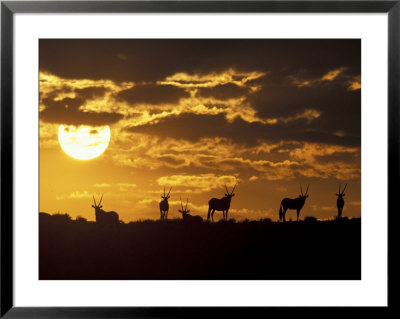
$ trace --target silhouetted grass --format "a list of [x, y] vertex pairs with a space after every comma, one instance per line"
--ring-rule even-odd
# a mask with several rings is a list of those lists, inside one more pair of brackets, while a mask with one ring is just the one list
[[163, 221], [146, 220], [121, 224], [117, 228], [99, 227], [96, 223], [81, 219], [73, 220], [64, 215], [50, 215], [40, 213], [39, 250], [39, 279], [184, 279], [188, 280], [209, 279], [361, 279], [361, 219], [345, 219], [326, 221], [320, 221], [311, 218], [304, 221], [281, 223], [265, 219], [258, 221], [237, 222], [233, 220], [225, 222], [188, 224], [179, 219]]

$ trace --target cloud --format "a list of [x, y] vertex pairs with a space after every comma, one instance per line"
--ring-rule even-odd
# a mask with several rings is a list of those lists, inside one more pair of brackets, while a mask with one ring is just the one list
[[50, 98], [42, 100], [45, 107], [40, 113], [40, 120], [50, 123], [73, 125], [79, 126], [80, 125], [84, 125], [99, 126], [112, 124], [118, 122], [124, 116], [118, 113], [100, 112], [84, 112], [79, 110], [80, 106], [84, 104], [84, 100], [80, 98], [65, 98], [60, 101], [56, 101]]
[[67, 194], [60, 194], [56, 195], [56, 200], [73, 199], [77, 199], [92, 198], [93, 194], [92, 194], [87, 191], [77, 191]]
[[87, 87], [79, 89], [75, 89], [74, 93], [75, 92], [77, 96], [85, 100], [97, 98], [102, 97], [105, 95], [106, 91], [107, 91], [105, 87], [97, 86], [93, 86], [95, 87]]
[[43, 149], [49, 149], [53, 148], [58, 147], [59, 143], [58, 138], [58, 131], [59, 125], [55, 124], [41, 122], [40, 120], [39, 125], [39, 138], [40, 148]]
[[296, 114], [293, 116], [283, 117], [279, 120], [283, 122], [283, 123], [287, 123], [299, 120], [305, 119], [308, 122], [306, 123], [311, 123], [314, 119], [318, 119], [321, 116], [322, 112], [317, 110], [311, 109], [307, 109], [302, 112], [300, 112]]
[[[238, 142], [251, 142], [253, 136], [262, 140], [267, 135], [269, 140], [288, 139], [293, 140], [298, 138], [303, 141], [333, 143], [351, 145], [360, 144], [360, 104], [361, 98], [358, 90], [349, 90], [349, 79], [344, 86], [336, 83], [344, 74], [353, 80], [358, 77], [347, 75], [351, 67], [333, 69], [320, 75], [320, 82], [335, 82], [329, 86], [299, 88], [286, 81], [288, 70], [281, 74], [270, 71], [261, 72], [256, 70], [245, 72], [230, 68], [220, 72], [202, 73], [174, 73], [157, 82], [158, 84], [142, 82], [138, 84], [133, 82], [117, 83], [107, 80], [96, 81], [84, 79], [69, 81], [41, 72], [41, 92], [43, 91], [41, 103], [41, 119], [48, 122], [58, 123], [67, 121], [74, 125], [84, 124], [91, 125], [118, 124], [133, 132], [152, 132], [156, 134], [165, 127], [173, 131], [173, 137], [184, 136], [192, 140], [200, 138], [203, 131], [208, 137], [229, 135], [238, 138]], [[72, 100], [80, 101], [80, 105], [72, 108], [65, 106], [65, 102]], [[238, 90], [245, 95], [231, 93]], [[323, 76], [332, 80], [322, 81]], [[337, 132], [347, 132], [339, 136]], [[174, 159], [166, 157], [166, 162]], [[197, 128], [192, 130], [192, 124]], [[79, 94], [75, 92], [87, 92]]]
[[[308, 131], [323, 132], [333, 135], [338, 131], [342, 131], [347, 132], [347, 136], [357, 137], [360, 144], [361, 128], [361, 92], [354, 83], [354, 89], [348, 89], [351, 85], [348, 79], [329, 81], [329, 85], [313, 86], [296, 86], [286, 82], [282, 77], [278, 77], [274, 82], [267, 81], [262, 84], [260, 90], [246, 97], [246, 101], [255, 111], [255, 116], [262, 119], [271, 118], [275, 118], [283, 120], [286, 118], [292, 119], [296, 114], [311, 115], [317, 115], [306, 122]], [[287, 131], [292, 129], [305, 131], [304, 127], [296, 126], [297, 122], [292, 122], [288, 127]], [[335, 139], [331, 135], [329, 139]], [[322, 134], [320, 138], [325, 138]]]
[[229, 131], [225, 131], [230, 125], [225, 125], [226, 121], [224, 115], [220, 114], [211, 116], [205, 115], [196, 115], [188, 113], [184, 113], [179, 116], [172, 116], [162, 119], [155, 123], [135, 126], [127, 128], [125, 130], [132, 133], [142, 133], [149, 134], [161, 137], [167, 136], [173, 138], [179, 138], [194, 141], [204, 137], [213, 136], [220, 136], [229, 135]]
[[313, 211], [318, 212], [322, 211], [331, 212], [337, 211], [337, 210], [336, 206], [332, 205], [332, 206], [317, 205], [313, 205], [311, 206]]
[[340, 68], [335, 70], [330, 71], [326, 74], [322, 76], [321, 81], [332, 81], [338, 77], [344, 70], [344, 68]]
[[77, 191], [75, 192], [74, 192], [68, 195], [68, 198], [75, 199], [87, 198], [91, 198], [92, 196], [92, 194], [90, 194], [86, 191], [81, 192]]
[[107, 188], [112, 186], [112, 184], [106, 183], [98, 183], [100, 184], [95, 184], [92, 186], [102, 188]]
[[359, 76], [357, 76], [352, 79], [348, 81], [348, 90], [353, 91], [361, 89], [361, 77]]
[[104, 97], [104, 94], [111, 92], [119, 92], [130, 88], [134, 86], [134, 82], [119, 82], [117, 83], [110, 80], [102, 79], [97, 79], [97, 80], [85, 78], [62, 78], [52, 73], [39, 71], [40, 97], [41, 99], [51, 97], [55, 100], [60, 100], [66, 97], [74, 98], [79, 96], [80, 98], [87, 99], [97, 97]]
[[[302, 171], [302, 175], [309, 177], [328, 178], [333, 177], [339, 180], [346, 180], [359, 178], [361, 174], [360, 149], [359, 147], [346, 147], [342, 146], [305, 143], [302, 147], [290, 151], [289, 156], [295, 160], [307, 164], [307, 167]], [[342, 154], [348, 154], [347, 158]]]
[[260, 140], [259, 144], [252, 149], [251, 152], [257, 155], [259, 155], [263, 153], [267, 154], [271, 154], [271, 152], [285, 153], [300, 146], [301, 144], [300, 142], [296, 141], [280, 141], [275, 143], [273, 142], [268, 142]]
[[58, 77], [52, 74], [40, 72], [39, 76], [40, 84], [40, 120], [44, 122], [51, 123], [73, 125], [87, 125], [98, 126], [117, 123], [124, 116], [112, 106], [112, 95], [117, 93], [132, 86], [132, 83], [123, 83], [117, 84], [108, 80], [101, 80], [97, 81], [85, 79], [73, 79], [69, 80]]
[[182, 89], [175, 86], [169, 85], [164, 85], [146, 84], [144, 85], [137, 85], [130, 89], [125, 90], [118, 93], [118, 98], [128, 102], [132, 105], [140, 103], [151, 104], [169, 104], [178, 103], [181, 98], [188, 97], [189, 93]]
[[359, 154], [359, 147], [348, 147], [336, 145], [328, 145], [313, 143], [306, 143], [301, 146], [303, 147], [296, 148], [290, 151], [289, 155], [293, 158], [299, 160], [314, 161], [317, 157], [331, 156], [335, 154], [351, 154], [355, 155]]
[[361, 207], [361, 201], [351, 201], [349, 204], [352, 206], [359, 207]]
[[200, 88], [197, 92], [200, 96], [207, 97], [213, 97], [217, 99], [222, 100], [233, 98], [237, 98], [249, 94], [249, 89], [245, 87], [241, 87], [236, 84], [232, 83], [228, 83], [226, 84], [218, 85], [213, 87], [207, 88]]
[[165, 186], [166, 185], [170, 186], [187, 187], [191, 188], [196, 189], [202, 192], [207, 192], [217, 188], [221, 188], [225, 190], [225, 184], [229, 187], [233, 187], [237, 182], [237, 177], [230, 175], [226, 175], [204, 174], [198, 175], [179, 175], [163, 176], [157, 179], [157, 183], [161, 186]]
[[205, 137], [221, 137], [228, 138], [239, 144], [243, 143], [248, 145], [252, 145], [256, 144], [258, 140], [263, 140], [273, 143], [279, 142], [281, 140], [320, 142], [348, 145], [359, 145], [360, 138], [351, 135], [339, 136], [333, 133], [317, 131], [312, 131], [307, 129], [310, 122], [321, 119], [321, 113], [313, 110], [306, 110], [305, 112], [296, 114], [291, 117], [286, 117], [276, 120], [276, 124], [266, 124], [258, 122], [248, 122], [239, 117], [229, 122], [223, 114], [211, 115], [184, 113], [163, 118], [154, 123], [150, 123], [124, 128], [125, 132], [147, 134], [162, 138], [166, 136], [177, 139], [184, 139], [190, 141], [195, 142]]
[[[203, 114], [214, 115], [223, 113], [230, 122], [238, 116], [249, 122], [262, 121], [254, 117], [255, 111], [248, 106], [242, 105], [243, 97], [220, 100], [210, 97], [196, 96], [196, 89], [190, 89], [190, 94], [175, 86], [169, 85], [158, 85], [146, 83], [136, 84], [132, 82], [124, 83], [117, 83], [107, 80], [96, 81], [84, 79], [74, 79], [69, 81], [48, 73], [40, 72], [40, 108], [46, 120], [52, 115], [65, 111], [62, 107], [52, 104], [74, 101], [80, 104], [74, 107], [83, 113], [73, 114], [77, 116], [87, 116], [95, 113], [106, 114], [120, 114], [124, 116], [123, 121], [124, 125], [128, 124], [134, 126], [157, 123], [161, 119], [185, 113]], [[241, 75], [236, 74], [231, 70], [230, 78], [234, 81], [246, 85]], [[276, 123], [275, 119], [261, 120], [266, 123]]]
[[203, 92], [218, 92], [225, 91], [231, 92], [236, 89], [236, 91], [240, 88], [247, 88], [251, 91], [255, 91], [259, 87], [251, 85], [252, 81], [256, 80], [265, 76], [266, 72], [259, 72], [255, 71], [249, 72], [239, 72], [231, 68], [219, 73], [215, 72], [205, 74], [187, 73], [182, 72], [173, 74], [173, 75], [166, 77], [164, 81], [159, 81], [158, 84], [168, 84], [184, 88], [198, 88], [203, 90]]
[[311, 77], [305, 78], [300, 75], [289, 75], [288, 77], [289, 79], [292, 83], [293, 84], [299, 88], [311, 86], [317, 86], [326, 85], [327, 82], [331, 82], [337, 80], [341, 80], [343, 83], [343, 79], [349, 78], [344, 73], [346, 69], [344, 66], [340, 68], [333, 70], [331, 70], [320, 77], [319, 76], [315, 77]]
[[92, 185], [97, 188], [111, 188], [114, 192], [115, 190], [122, 191], [129, 191], [133, 188], [136, 188], [137, 186], [136, 184], [132, 183], [101, 183], [97, 184]]
[[157, 81], [176, 73], [199, 74], [220, 73], [235, 66], [244, 73], [253, 70], [261, 70], [261, 72], [276, 71], [292, 73], [299, 70], [307, 70], [308, 76], [313, 77], [346, 66], [348, 74], [360, 74], [360, 67], [361, 41], [354, 39], [238, 39], [90, 39], [40, 39], [39, 44], [39, 60], [40, 70], [50, 72], [66, 79], [83, 78], [97, 80], [108, 79], [116, 82], [137, 81]]
[[[261, 140], [253, 145], [245, 144], [239, 144], [232, 139], [220, 137], [204, 138], [194, 141], [170, 138], [161, 139], [151, 135], [125, 133], [118, 137], [122, 140], [118, 142], [119, 153], [111, 156], [116, 164], [139, 169], [157, 170], [163, 168], [186, 170], [202, 169], [214, 174], [220, 172], [229, 173], [233, 175], [240, 172], [242, 178], [249, 180], [253, 175], [263, 180], [292, 180], [302, 176], [312, 178], [335, 178], [341, 180], [358, 179], [360, 175], [360, 148], [328, 144], [293, 141], [281, 141], [274, 143], [269, 143]], [[130, 145], [134, 141], [133, 146], [124, 149], [122, 145]], [[116, 146], [110, 145], [111, 151]]]

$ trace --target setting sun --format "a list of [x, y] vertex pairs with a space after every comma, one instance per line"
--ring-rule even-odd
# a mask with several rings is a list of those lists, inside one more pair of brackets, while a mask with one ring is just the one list
[[68, 126], [60, 125], [58, 133], [58, 137], [61, 147], [66, 154], [76, 159], [83, 160], [89, 160], [97, 157], [103, 153], [107, 149], [111, 135], [109, 126], [96, 127], [86, 126], [82, 126], [76, 127], [72, 125]]

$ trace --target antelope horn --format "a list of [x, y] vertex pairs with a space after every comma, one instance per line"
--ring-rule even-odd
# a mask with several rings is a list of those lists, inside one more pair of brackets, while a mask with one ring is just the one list
[[165, 185], [164, 187], [164, 198], [165, 196]]
[[344, 192], [347, 186], [347, 182], [345, 186], [344, 188], [345, 189], [343, 189], [341, 194], [344, 194]]
[[168, 197], [172, 188], [172, 186], [171, 186], [169, 191], [167, 195]]
[[102, 193], [102, 195], [100, 201], [98, 205], [99, 207], [102, 201], [103, 195]]
[[303, 197], [303, 193], [301, 184], [300, 182], [300, 188], [301, 194]]
[[232, 190], [231, 194], [233, 194], [236, 186], [238, 184], [236, 183]]
[[95, 206], [97, 206], [94, 195], [93, 194], [93, 199]]
[[180, 196], [181, 206], [183, 212], [183, 205], [181, 197]]
[[311, 184], [308, 184], [305, 195], [309, 194], [308, 193], [309, 185]]
[[186, 204], [185, 211], [187, 211], [188, 201], [188, 197], [187, 199], [187, 203]]

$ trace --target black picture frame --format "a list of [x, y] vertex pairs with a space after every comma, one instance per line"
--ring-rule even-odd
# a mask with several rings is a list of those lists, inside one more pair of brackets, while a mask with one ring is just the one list
[[[400, 81], [400, 0], [392, 1], [369, 1], [362, 0], [358, 1], [1, 1], [1, 200], [1, 309], [0, 316], [8, 318], [103, 318], [107, 317], [118, 318], [147, 317], [151, 318], [200, 317], [211, 315], [221, 316], [238, 315], [246, 318], [270, 315], [282, 315], [290, 311], [301, 317], [312, 311], [315, 316], [328, 315], [336, 316], [341, 312], [348, 312], [350, 308], [300, 307], [250, 307], [231, 308], [185, 307], [107, 307], [103, 308], [93, 307], [82, 308], [76, 307], [53, 308], [49, 307], [37, 307], [33, 308], [15, 307], [13, 301], [13, 25], [14, 13], [120, 13], [125, 12], [148, 13], [222, 13], [226, 12], [251, 13], [261, 12], [284, 13], [388, 13], [388, 123], [388, 262], [390, 266], [390, 252], [393, 248], [393, 234], [389, 226], [394, 224], [394, 216], [397, 212], [397, 201], [399, 185], [399, 149]], [[354, 308], [350, 310], [371, 314], [377, 312], [387, 315], [394, 309], [393, 295], [390, 291], [393, 285], [388, 278], [388, 307], [370, 308]], [[389, 266], [388, 273], [391, 278], [392, 268]]]

